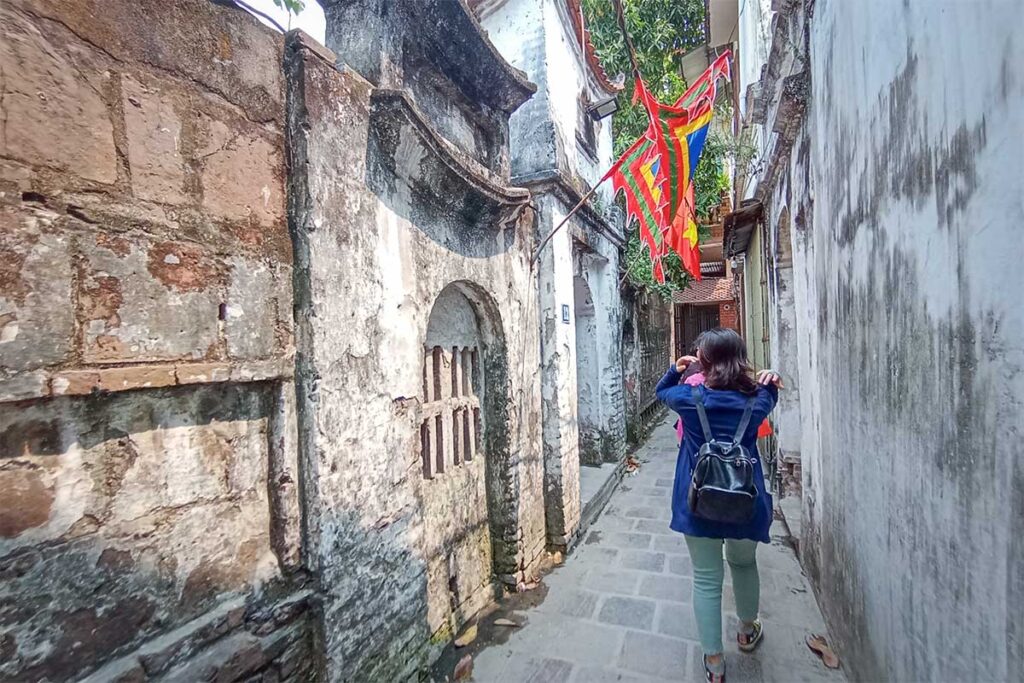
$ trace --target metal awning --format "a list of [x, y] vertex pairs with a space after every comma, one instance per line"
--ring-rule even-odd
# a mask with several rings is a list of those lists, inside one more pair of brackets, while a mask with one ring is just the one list
[[682, 72], [685, 79], [688, 84], [692, 83], [709, 67], [709, 51], [707, 45], [702, 45], [685, 54], [681, 61]]
[[763, 212], [763, 207], [760, 201], [749, 199], [743, 201], [738, 209], [726, 215], [724, 219], [724, 228], [723, 241], [725, 256], [729, 258], [746, 251], [749, 244], [752, 232]]

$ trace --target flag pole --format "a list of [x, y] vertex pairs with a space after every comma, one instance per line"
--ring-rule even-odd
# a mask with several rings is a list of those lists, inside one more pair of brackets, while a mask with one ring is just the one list
[[633, 72], [634, 78], [639, 78], [641, 74], [639, 69], [633, 44], [626, 25], [624, 12], [621, 0], [614, 0], [615, 9], [617, 21], [625, 43]]
[[531, 267], [538, 259], [541, 251], [552, 238], [569, 220], [594, 194], [607, 177], [605, 176], [600, 179], [577, 203], [559, 223], [557, 226], [548, 233], [538, 246], [531, 261]]

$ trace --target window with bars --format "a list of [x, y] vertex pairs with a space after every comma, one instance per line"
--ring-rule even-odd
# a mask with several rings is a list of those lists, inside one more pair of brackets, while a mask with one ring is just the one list
[[450, 347], [435, 346], [425, 348], [422, 383], [423, 399], [420, 429], [420, 447], [424, 477], [430, 479], [443, 474], [449, 469], [470, 462], [479, 455], [481, 425], [479, 393], [480, 359], [478, 347]]

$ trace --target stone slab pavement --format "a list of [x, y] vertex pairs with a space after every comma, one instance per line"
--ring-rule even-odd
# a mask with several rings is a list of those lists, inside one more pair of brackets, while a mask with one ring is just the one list
[[[507, 615], [524, 626], [510, 631], [503, 642], [485, 647], [474, 656], [473, 680], [484, 683], [565, 683], [703, 681], [699, 644], [691, 603], [692, 573], [684, 538], [667, 527], [676, 450], [673, 420], [666, 420], [635, 455], [645, 462], [636, 476], [626, 477], [582, 542], [561, 566], [542, 579], [548, 593], [536, 606]], [[776, 522], [771, 545], [759, 545], [758, 558], [762, 586], [761, 617], [765, 627], [765, 639], [754, 655], [742, 655], [735, 646], [736, 619], [728, 569], [723, 596], [728, 682], [843, 683], [843, 672], [828, 670], [804, 644], [806, 634], [827, 633], [819, 609], [792, 550], [781, 542], [781, 523]]]

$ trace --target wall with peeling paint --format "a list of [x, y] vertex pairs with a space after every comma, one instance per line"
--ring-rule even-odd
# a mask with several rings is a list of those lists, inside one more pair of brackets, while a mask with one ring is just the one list
[[[460, 4], [440, 1], [381, 10], [376, 2], [327, 4], [328, 43], [338, 56], [296, 40], [285, 50], [289, 86], [290, 214], [295, 246], [298, 408], [308, 565], [320, 579], [325, 677], [329, 680], [404, 680], [435, 658], [458, 630], [501, 591], [521, 589], [535, 580], [545, 549], [545, 530], [535, 278], [529, 263], [534, 243], [534, 215], [524, 206], [529, 193], [511, 184], [505, 164], [482, 165], [471, 147], [449, 138], [448, 112], [412, 86], [425, 78], [482, 108], [486, 100], [469, 97], [479, 89], [493, 105], [489, 116], [473, 117], [471, 139], [501, 140], [510, 114], [534, 92], [523, 75], [499, 60]], [[480, 448], [470, 461], [457, 462], [447, 412], [435, 412], [454, 396], [450, 348], [479, 338]], [[452, 32], [469, 42], [463, 53], [442, 55], [435, 41]], [[434, 27], [421, 35], [424, 44], [376, 42], [382, 37], [410, 35], [413, 25]], [[356, 10], [363, 19], [356, 36], [347, 23]], [[495, 148], [495, 159], [509, 159], [504, 142]]]
[[963, 680], [983, 674], [994, 681], [1024, 678], [1024, 550], [1019, 521], [1024, 510], [1024, 467], [1020, 455], [1020, 429], [1024, 421], [1024, 292], [1022, 179], [1024, 170], [1024, 25], [1019, 4], [1008, 0], [965, 2], [818, 2], [814, 5], [811, 32], [810, 171], [814, 197], [811, 225], [799, 233], [796, 268], [807, 268], [808, 278], [798, 289], [798, 325], [809, 349], [801, 364], [804, 412], [805, 561], [850, 672], [860, 680]]
[[[538, 256], [535, 268], [539, 294], [538, 306], [541, 349], [546, 505], [549, 543], [568, 547], [577, 537], [581, 517], [580, 466], [622, 461], [625, 453], [625, 407], [622, 360], [622, 303], [619, 291], [619, 258], [624, 239], [620, 216], [614, 210], [606, 215], [588, 203], [550, 240]], [[474, 3], [483, 25], [499, 51], [510, 63], [522, 69], [539, 88], [534, 97], [512, 115], [510, 123], [513, 181], [531, 190], [537, 210], [537, 239], [547, 237], [612, 163], [611, 118], [590, 122], [580, 102], [595, 102], [609, 96], [598, 81], [575, 34], [569, 4], [563, 0], [481, 0]], [[582, 278], [591, 296], [589, 310], [577, 310], [575, 278]], [[596, 192], [599, 204], [610, 205], [611, 186], [607, 183]], [[589, 345], [595, 350], [581, 364], [577, 351]], [[593, 146], [585, 141], [584, 124], [593, 127]]]
[[[285, 39], [235, 9], [202, 0], [15, 1], [1, 8], [4, 129], [0, 168], [0, 494], [9, 504], [0, 509], [0, 677], [57, 680], [392, 680], [416, 675], [471, 618], [503, 591], [534, 586], [547, 544], [536, 270], [530, 264], [539, 229], [528, 191], [511, 180], [510, 117], [537, 88], [501, 58], [462, 2], [325, 1], [329, 41], [340, 55], [294, 31]], [[570, 290], [574, 271], [608, 267], [591, 291], [606, 304], [598, 363], [618, 360], [612, 289], [617, 249], [602, 218], [591, 212], [564, 233]], [[473, 451], [456, 446], [454, 400], [472, 411]], [[470, 347], [473, 393], [458, 396], [460, 366], [446, 347]], [[428, 391], [433, 344], [451, 383]], [[441, 446], [443, 464], [426, 460], [424, 433]]]
[[97, 677], [191, 677], [199, 668], [228, 677], [264, 669], [286, 680], [305, 677], [310, 665], [303, 583], [297, 576], [299, 535], [292, 358], [291, 245], [285, 222], [283, 40], [246, 15], [204, 2], [37, 2], [15, 0], [0, 8], [4, 135], [0, 157], [0, 471], [1, 679], [75, 679], [109, 661]]

